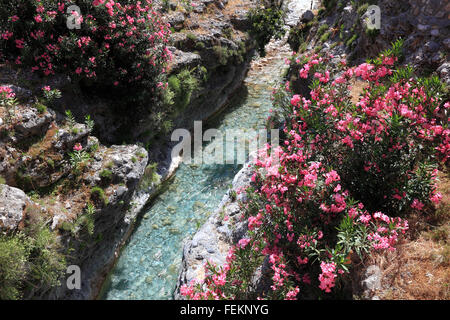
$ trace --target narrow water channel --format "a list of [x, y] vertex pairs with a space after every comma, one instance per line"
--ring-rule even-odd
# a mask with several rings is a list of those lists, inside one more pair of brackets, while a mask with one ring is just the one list
[[[191, 165], [181, 164], [175, 176], [166, 190], [156, 199], [138, 224], [127, 245], [123, 250], [114, 269], [111, 274], [103, 298], [116, 300], [139, 299], [171, 299], [176, 283], [181, 262], [183, 240], [187, 237], [193, 235], [218, 205], [228, 189], [234, 176], [241, 169], [240, 165], [213, 164]], [[239, 129], [244, 135], [247, 129], [263, 129], [272, 107], [271, 92], [282, 80], [283, 73], [287, 67], [285, 63], [291, 52], [284, 40], [268, 43], [266, 57], [254, 60], [242, 87], [232, 98], [226, 111], [207, 125], [224, 133], [227, 129]], [[297, 19], [302, 12], [311, 7], [311, 0], [292, 0], [289, 4], [291, 21]]]

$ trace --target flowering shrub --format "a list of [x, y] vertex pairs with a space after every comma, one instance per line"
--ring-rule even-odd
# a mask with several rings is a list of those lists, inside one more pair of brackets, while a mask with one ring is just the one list
[[81, 0], [76, 2], [80, 12], [71, 7], [73, 1], [63, 0], [56, 1], [46, 0], [22, 0], [14, 1], [0, 0], [0, 59], [6, 60], [21, 66], [29, 67], [35, 72], [45, 76], [52, 75], [58, 72], [68, 74], [74, 80], [81, 81], [85, 84], [104, 88], [117, 87], [146, 88], [154, 88], [156, 83], [164, 72], [164, 66], [171, 54], [165, 46], [169, 32], [168, 26], [162, 22], [160, 15], [152, 9], [152, 0], [133, 1], [123, 0]]
[[47, 104], [52, 105], [56, 99], [57, 99], [61, 98], [61, 94], [60, 90], [56, 89], [51, 89], [51, 87], [49, 86], [44, 86], [42, 89], [42, 93], [45, 101]]
[[16, 97], [15, 99], [15, 94], [11, 88], [6, 86], [0, 86], [0, 106], [5, 108], [6, 121], [9, 122], [14, 115], [14, 107], [16, 106], [17, 102]]
[[[311, 56], [292, 60], [299, 66], [299, 77], [310, 81], [310, 96], [302, 96], [291, 91], [289, 82], [275, 94], [275, 105], [279, 106], [285, 119], [283, 144], [277, 147], [267, 145], [255, 162], [255, 172], [252, 178], [253, 184], [247, 191], [249, 201], [243, 206], [248, 222], [248, 238], [241, 241], [231, 249], [225, 265], [220, 268], [207, 264], [205, 281], [182, 286], [181, 293], [189, 298], [197, 299], [214, 298], [253, 298], [255, 294], [252, 279], [262, 260], [267, 256], [271, 271], [271, 290], [260, 292], [262, 298], [277, 299], [296, 299], [302, 291], [304, 297], [316, 297], [320, 292], [327, 294], [342, 284], [341, 280], [349, 272], [353, 257], [362, 258], [373, 250], [393, 250], [399, 236], [408, 229], [408, 222], [401, 215], [411, 210], [424, 211], [425, 207], [441, 197], [435, 190], [436, 171], [432, 167], [440, 161], [447, 161], [450, 156], [450, 133], [447, 114], [450, 104], [442, 101], [439, 79], [423, 79], [415, 77], [409, 68], [395, 68], [400, 44], [396, 43], [391, 51], [387, 51], [374, 60], [349, 69], [343, 61], [333, 64], [332, 57]], [[356, 76], [366, 83], [357, 103], [353, 103], [349, 87]]]
[[71, 166], [76, 174], [79, 170], [81, 165], [89, 161], [90, 160], [90, 156], [88, 152], [87, 151], [83, 149], [82, 145], [78, 142], [73, 148], [73, 152], [69, 152], [70, 162]]

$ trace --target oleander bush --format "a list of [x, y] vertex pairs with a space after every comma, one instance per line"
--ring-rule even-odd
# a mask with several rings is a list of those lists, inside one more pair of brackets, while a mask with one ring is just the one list
[[[413, 211], [426, 215], [434, 202], [438, 202], [442, 196], [436, 189], [436, 166], [450, 159], [449, 101], [443, 101], [443, 87], [438, 78], [419, 78], [414, 75], [411, 68], [396, 65], [403, 46], [401, 41], [393, 44], [393, 48], [384, 52], [377, 58], [355, 67], [347, 67], [345, 61], [337, 61], [333, 56], [323, 57], [316, 55], [292, 58], [291, 64], [298, 66], [299, 75], [311, 88], [309, 95], [303, 96], [292, 91], [290, 82], [274, 93], [274, 102], [279, 111], [278, 117], [284, 119], [283, 133], [285, 138], [279, 146], [266, 146], [255, 160], [251, 186], [246, 191], [248, 200], [242, 207], [248, 220], [248, 234], [231, 248], [225, 265], [218, 267], [209, 262], [205, 267], [206, 276], [203, 281], [190, 283], [181, 287], [181, 293], [190, 299], [244, 299], [253, 298], [286, 299], [335, 297], [344, 294], [353, 262], [360, 260], [375, 250], [395, 250], [396, 241], [409, 229], [405, 215]], [[270, 290], [256, 291], [253, 279], [255, 272], [266, 258], [271, 270]], [[364, 84], [359, 95], [350, 90], [356, 78]]]
[[[153, 10], [151, 0], [134, 1], [130, 0], [80, 0], [75, 2], [67, 0], [20, 0], [14, 1], [0, 0], [0, 60], [12, 62], [19, 67], [29, 68], [40, 75], [47, 76], [60, 73], [69, 75], [73, 81], [79, 81], [87, 87], [94, 87], [98, 94], [103, 88], [110, 94], [115, 92], [122, 93], [124, 89], [129, 93], [156, 90], [156, 84], [161, 80], [165, 70], [165, 65], [170, 57], [170, 53], [165, 45], [168, 41], [169, 30], [159, 14]], [[79, 9], [72, 7], [75, 3]], [[114, 91], [108, 90], [115, 87]]]

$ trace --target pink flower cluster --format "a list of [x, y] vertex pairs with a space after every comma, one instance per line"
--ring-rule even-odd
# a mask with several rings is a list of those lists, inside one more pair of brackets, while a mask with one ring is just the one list
[[331, 290], [335, 285], [335, 279], [337, 276], [335, 272], [336, 270], [336, 266], [334, 262], [326, 263], [323, 260], [320, 265], [322, 272], [319, 276], [319, 279], [320, 283], [319, 288], [327, 293], [331, 292]]
[[3, 99], [14, 98], [15, 96], [15, 94], [11, 88], [6, 86], [0, 86], [0, 98]]
[[[35, 72], [47, 76], [60, 72], [68, 73], [76, 79], [87, 79], [107, 81], [112, 84], [116, 82], [127, 83], [139, 82], [146, 77], [150, 79], [164, 71], [165, 66], [172, 56], [166, 46], [170, 32], [169, 27], [154, 9], [151, 0], [128, 2], [109, 0], [81, 0], [77, 4], [82, 12], [74, 11], [70, 14], [75, 17], [75, 22], [81, 27], [81, 31], [59, 28], [66, 25], [66, 8], [74, 2], [69, 0], [45, 1], [16, 0], [13, 4], [0, 9], [0, 17], [5, 10], [9, 17], [7, 21], [0, 21], [0, 34], [5, 43], [0, 52], [0, 56], [14, 63], [27, 65]], [[151, 73], [154, 68], [160, 69], [154, 74]], [[19, 21], [31, 21], [25, 25]], [[128, 56], [133, 62], [126, 62]]]

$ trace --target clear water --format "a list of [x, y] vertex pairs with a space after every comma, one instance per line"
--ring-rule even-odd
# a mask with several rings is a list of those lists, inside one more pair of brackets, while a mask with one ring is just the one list
[[[131, 299], [171, 299], [176, 283], [181, 262], [183, 240], [192, 235], [216, 208], [227, 191], [235, 174], [241, 169], [240, 165], [191, 165], [181, 164], [173, 180], [165, 191], [154, 202], [144, 215], [121, 254], [115, 268], [111, 273], [104, 299], [124, 300]], [[282, 41], [268, 44], [266, 57], [255, 59], [241, 89], [234, 96], [225, 112], [216, 119], [208, 124], [208, 127], [216, 128], [223, 132], [228, 129], [238, 129], [243, 130], [264, 128], [272, 107], [271, 92], [282, 80], [282, 75], [286, 67], [285, 60], [290, 54], [288, 46]], [[308, 8], [310, 0], [304, 4]]]

